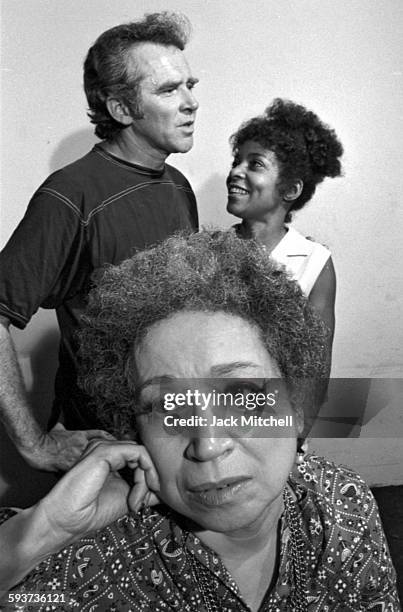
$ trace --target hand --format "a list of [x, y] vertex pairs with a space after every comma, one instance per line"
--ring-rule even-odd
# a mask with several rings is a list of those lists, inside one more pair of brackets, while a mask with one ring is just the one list
[[49, 471], [66, 471], [72, 467], [80, 458], [87, 446], [89, 441], [96, 439], [112, 440], [113, 436], [105, 431], [99, 430], [71, 431], [66, 429], [61, 423], [57, 423], [50, 432], [44, 432], [36, 443], [28, 448], [26, 447], [19, 447], [19, 451], [30, 466], [40, 470]]
[[[61, 479], [47, 496], [37, 504], [35, 511], [37, 518], [48, 534], [54, 550], [71, 543], [91, 531], [101, 529], [132, 509], [137, 511], [145, 499], [150, 506], [159, 501], [155, 494], [159, 489], [159, 480], [155, 469], [147, 450], [134, 442], [120, 441], [96, 441], [91, 443], [79, 462]], [[135, 470], [134, 485], [131, 491], [128, 484], [116, 472], [126, 466]]]

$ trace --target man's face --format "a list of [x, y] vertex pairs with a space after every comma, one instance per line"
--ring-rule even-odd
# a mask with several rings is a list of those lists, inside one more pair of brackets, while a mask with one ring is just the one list
[[174, 46], [168, 46], [147, 42], [135, 46], [131, 51], [131, 57], [136, 66], [140, 66], [142, 77], [140, 84], [140, 104], [143, 115], [141, 119], [135, 119], [130, 128], [135, 138], [136, 146], [147, 156], [165, 158], [172, 153], [189, 151], [193, 145], [193, 136], [195, 116], [198, 104], [193, 94], [193, 88], [197, 81], [192, 75], [189, 67], [182, 51]]

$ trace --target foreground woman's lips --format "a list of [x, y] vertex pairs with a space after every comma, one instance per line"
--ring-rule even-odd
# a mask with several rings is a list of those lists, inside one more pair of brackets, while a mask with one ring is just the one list
[[230, 477], [222, 479], [218, 481], [210, 481], [204, 482], [198, 485], [189, 487], [191, 491], [195, 491], [195, 492], [208, 490], [211, 489], [218, 489], [244, 480], [248, 480], [250, 478], [247, 476], [233, 476], [235, 477]]
[[248, 476], [240, 476], [236, 477], [226, 478], [219, 481], [211, 481], [202, 483], [199, 485], [190, 487], [189, 490], [192, 497], [204, 505], [212, 506], [216, 506], [233, 501], [236, 496], [247, 484], [252, 478]]

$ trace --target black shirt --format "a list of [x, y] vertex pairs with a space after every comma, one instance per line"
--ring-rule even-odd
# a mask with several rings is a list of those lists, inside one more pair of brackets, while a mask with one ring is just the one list
[[91, 274], [97, 268], [107, 263], [116, 264], [133, 255], [136, 250], [141, 250], [161, 241], [176, 231], [186, 229], [197, 230], [198, 222], [195, 196], [187, 180], [178, 170], [166, 164], [160, 172], [128, 163], [106, 153], [100, 145], [96, 145], [86, 156], [52, 174], [35, 193], [22, 220], [0, 255], [0, 314], [10, 319], [13, 324], [22, 329], [39, 307], [56, 309], [61, 335], [58, 370], [55, 387], [55, 399], [52, 424], [56, 421], [60, 410], [64, 411], [66, 427], [79, 429], [99, 426], [87, 408], [88, 400], [76, 386], [77, 358], [77, 343], [76, 334], [91, 282]]

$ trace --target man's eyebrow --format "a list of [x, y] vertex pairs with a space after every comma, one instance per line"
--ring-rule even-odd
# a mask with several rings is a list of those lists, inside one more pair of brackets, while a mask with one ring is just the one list
[[168, 79], [159, 84], [157, 88], [157, 92], [162, 91], [166, 90], [164, 89], [174, 88], [181, 84], [181, 79]]
[[210, 374], [214, 376], [214, 377], [227, 376], [234, 373], [234, 371], [245, 370], [249, 370], [253, 369], [256, 370], [261, 369], [260, 365], [250, 361], [242, 362], [237, 361], [233, 362], [215, 365], [210, 370]]
[[[163, 92], [163, 91], [171, 88], [175, 88], [182, 84], [182, 80], [180, 79], [170, 79], [165, 81], [160, 84], [159, 85], [156, 91], [159, 92]], [[186, 85], [191, 84], [192, 86], [198, 83], [199, 79], [195, 77], [189, 77], [186, 81]]]

